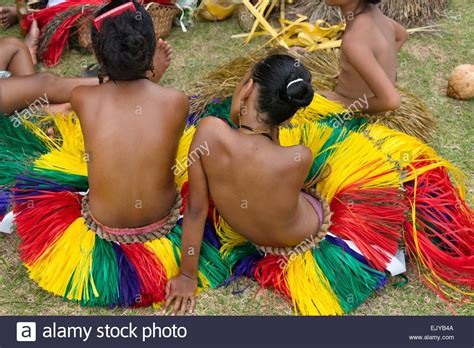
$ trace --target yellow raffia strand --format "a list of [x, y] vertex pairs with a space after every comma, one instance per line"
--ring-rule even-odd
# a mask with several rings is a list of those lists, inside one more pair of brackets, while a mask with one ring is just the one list
[[[146, 242], [144, 245], [150, 249], [157, 257], [161, 262], [165, 268], [168, 280], [174, 277], [179, 273], [180, 267], [176, 260], [175, 254], [174, 247], [172, 243], [169, 239], [165, 238], [160, 238], [152, 241]], [[196, 290], [196, 295], [200, 294], [204, 288], [209, 288], [210, 284], [207, 278], [199, 270], [198, 277], [202, 286]], [[164, 301], [156, 303], [152, 303], [152, 307], [156, 309], [162, 307]], [[178, 258], [181, 259], [181, 253], [179, 249], [177, 249]]]
[[[29, 272], [31, 279], [35, 280], [41, 287], [59, 296], [66, 296], [69, 300], [78, 301], [90, 299], [88, 287], [90, 281], [93, 292], [93, 296], [98, 297], [99, 295], [95, 286], [91, 275], [92, 261], [92, 254], [95, 242], [95, 235], [92, 231], [88, 230], [82, 217], [80, 217], [73, 222], [57, 240], [53, 243], [33, 265], [29, 265]], [[70, 285], [67, 294], [68, 285]]]
[[331, 169], [329, 175], [322, 180], [318, 182], [317, 188], [318, 192], [330, 202], [335, 195], [346, 186], [358, 182], [365, 181], [359, 185], [357, 189], [387, 187], [399, 187], [400, 183], [400, 173], [393, 163], [388, 162], [385, 157], [363, 134], [357, 133], [351, 133], [345, 140], [334, 147], [334, 151], [328, 156], [326, 163]]
[[298, 311], [303, 315], [342, 315], [343, 311], [340, 305], [336, 295], [333, 291], [327, 279], [314, 259], [311, 251], [308, 251], [301, 255], [290, 257], [285, 269], [288, 287], [290, 292], [294, 307], [296, 312]]
[[157, 257], [161, 262], [165, 268], [168, 280], [169, 279], [177, 275], [179, 271], [179, 266], [176, 261], [172, 243], [169, 239], [165, 238], [160, 238], [147, 242], [143, 244], [152, 251]]
[[175, 180], [177, 185], [180, 191], [184, 183], [188, 181], [188, 176], [187, 163], [189, 151], [194, 135], [197, 127], [193, 126], [185, 130], [180, 140], [177, 153], [177, 157], [175, 165], [176, 170], [173, 170], [175, 176]]
[[49, 150], [59, 149], [60, 147], [57, 141], [54, 140], [43, 131], [41, 127], [42, 125], [47, 123], [53, 121], [55, 117], [65, 117], [59, 114], [57, 116], [49, 115], [34, 115], [35, 122], [27, 120], [23, 120], [23, 125], [33, 133], [47, 146]]
[[[401, 181], [406, 182], [411, 181], [430, 170], [443, 167], [447, 169], [451, 175], [451, 178], [462, 199], [465, 200], [466, 193], [465, 180], [465, 174], [458, 168], [438, 155], [435, 150], [415, 137], [402, 133], [379, 124], [368, 125], [367, 129], [376, 142], [380, 140], [379, 144], [383, 153], [389, 155], [392, 160], [399, 162], [402, 167], [411, 169]], [[419, 168], [409, 165], [426, 161], [434, 162]]]
[[[167, 278], [170, 279], [178, 274], [180, 267], [176, 260], [174, 247], [171, 241], [167, 238], [160, 238], [145, 243], [145, 246], [149, 248], [154, 253], [164, 266], [167, 274]], [[202, 284], [203, 288], [211, 286], [207, 278], [200, 271], [198, 275]], [[178, 258], [181, 259], [181, 251], [177, 249]]]
[[318, 94], [315, 94], [314, 98], [309, 106], [305, 108], [300, 110], [294, 117], [294, 119], [303, 119], [309, 121], [315, 121], [327, 118], [331, 115], [335, 114], [339, 114], [347, 112], [347, 109], [341, 104], [337, 102], [328, 99]]
[[320, 156], [322, 148], [331, 136], [333, 132], [332, 128], [326, 125], [312, 122], [308, 122], [303, 129], [303, 144], [309, 148], [312, 152], [314, 157]]
[[[450, 293], [443, 288], [438, 285], [438, 282], [443, 284], [457, 293], [469, 296], [474, 296], [474, 292], [467, 292], [461, 289], [441, 278], [433, 269], [429, 267], [428, 263], [420, 249], [418, 238], [418, 231], [416, 225], [417, 216], [416, 211], [416, 199], [418, 184], [418, 180], [416, 176], [414, 179], [414, 192], [411, 204], [411, 216], [413, 228], [413, 237], [416, 249], [417, 258], [416, 259], [417, 268], [420, 275], [423, 275], [426, 280], [439, 290], [446, 296], [449, 298], [456, 299], [459, 297], [454, 294]], [[413, 171], [415, 169], [412, 167]], [[436, 283], [435, 278], [437, 281]]]
[[285, 127], [280, 129], [279, 139], [282, 146], [306, 145], [312, 152], [314, 157], [318, 156], [321, 152], [321, 148], [327, 141], [333, 133], [333, 129], [326, 125], [312, 122], [308, 122], [301, 120], [293, 120], [289, 127]]
[[295, 125], [291, 125], [288, 127], [280, 128], [279, 135], [279, 140], [281, 145], [286, 147], [300, 145], [302, 142], [302, 128], [300, 125], [296, 124]]
[[45, 141], [48, 147], [51, 149], [49, 153], [42, 156], [34, 162], [35, 168], [54, 170], [82, 176], [87, 176], [87, 161], [84, 144], [84, 140], [79, 120], [75, 114], [73, 113], [66, 116], [59, 114], [53, 117], [54, 122], [60, 134], [59, 140], [53, 139], [46, 139], [47, 137], [39, 127], [34, 126], [30, 123], [26, 126]]
[[234, 248], [247, 242], [247, 239], [233, 230], [231, 226], [227, 224], [221, 216], [217, 216], [217, 212], [215, 212], [215, 225], [216, 231], [219, 236], [221, 240], [222, 244], [220, 251], [226, 258], [229, 254]]

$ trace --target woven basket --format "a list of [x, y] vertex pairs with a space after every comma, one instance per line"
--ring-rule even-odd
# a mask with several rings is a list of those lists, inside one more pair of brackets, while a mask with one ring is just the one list
[[152, 19], [154, 27], [155, 34], [157, 38], [163, 38], [170, 34], [174, 18], [175, 18], [180, 11], [176, 6], [172, 5], [163, 5], [151, 2], [145, 7]]

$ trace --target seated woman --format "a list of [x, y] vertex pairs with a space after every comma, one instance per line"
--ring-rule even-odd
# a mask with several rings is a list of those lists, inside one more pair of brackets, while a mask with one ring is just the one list
[[408, 38], [408, 33], [402, 26], [386, 16], [375, 5], [381, 0], [354, 0], [348, 1], [326, 0], [326, 4], [330, 6], [339, 6], [347, 24], [344, 34], [341, 51], [341, 71], [339, 75], [335, 92], [325, 92], [330, 99], [341, 102], [348, 108], [356, 102], [365, 101], [362, 105], [362, 111], [373, 114], [395, 110], [400, 107], [400, 95], [395, 86], [397, 75], [397, 53]]
[[334, 101], [340, 102], [351, 111], [360, 111], [372, 120], [381, 122], [393, 128], [415, 136], [426, 142], [430, 141], [435, 125], [435, 121], [432, 115], [422, 106], [413, 107], [421, 104], [412, 95], [397, 88], [397, 55], [409, 36], [407, 30], [401, 25], [392, 19], [384, 15], [377, 6], [380, 0], [351, 0], [347, 1], [335, 0], [326, 0], [326, 5], [339, 7], [347, 24], [344, 34], [341, 48], [340, 71], [338, 75], [335, 90], [322, 92], [324, 96]]
[[[459, 174], [450, 164], [435, 155], [434, 151], [415, 139], [377, 124], [361, 127], [355, 119], [354, 126], [336, 127], [324, 120], [308, 122], [303, 115], [291, 119], [302, 108], [314, 100], [310, 74], [298, 60], [285, 55], [272, 55], [255, 64], [240, 83], [233, 94], [230, 116], [217, 114], [202, 119], [197, 126], [189, 151], [189, 197], [184, 216], [182, 244], [182, 260], [179, 274], [167, 283], [167, 298], [163, 312], [170, 309], [173, 314], [194, 311], [200, 249], [210, 199], [215, 204], [214, 222], [222, 243], [221, 252], [225, 261], [231, 263], [233, 274], [229, 281], [243, 275], [256, 279], [263, 287], [271, 286], [293, 303], [296, 311], [308, 315], [336, 315], [350, 312], [386, 283], [385, 271], [395, 272], [391, 264], [402, 240], [413, 259], [428, 270], [423, 275], [431, 284], [441, 279], [458, 293], [466, 293], [453, 284], [473, 286], [472, 270], [469, 265], [471, 258], [472, 212], [463, 200], [462, 188], [458, 191], [449, 180], [447, 168]], [[434, 234], [441, 243], [434, 244]]]
[[[153, 63], [160, 62], [159, 71], [166, 69], [171, 53], [170, 49], [161, 50], [159, 59], [155, 56], [156, 40], [151, 17], [140, 3], [114, 0], [98, 11], [93, 22], [92, 39], [95, 54], [102, 67], [102, 77], [108, 80], [97, 86], [79, 86], [71, 92], [71, 103], [80, 121], [80, 127], [74, 115], [54, 118], [63, 141], [57, 142], [44, 136], [38, 129], [32, 128], [47, 145], [48, 151], [34, 162], [31, 172], [19, 178], [14, 193], [15, 219], [21, 242], [21, 255], [29, 270], [31, 278], [48, 291], [85, 305], [116, 306], [142, 306], [160, 303], [163, 299], [166, 280], [177, 272], [177, 256], [173, 251], [179, 241], [180, 228], [177, 224], [181, 209], [181, 196], [176, 186], [172, 169], [188, 113], [188, 99], [183, 92], [161, 86], [146, 78], [154, 69]], [[210, 284], [203, 278], [202, 285]]]
[[307, 176], [312, 164], [313, 157], [310, 150], [303, 146], [284, 147], [279, 144], [278, 127], [287, 122], [301, 108], [310, 104], [314, 95], [309, 72], [292, 58], [284, 55], [273, 55], [256, 65], [245, 77], [235, 91], [232, 102], [231, 119], [240, 128], [234, 129], [218, 118], [208, 117], [201, 121], [192, 142], [190, 152], [205, 144], [209, 149], [209, 156], [200, 156], [189, 168], [189, 199], [183, 224], [182, 261], [180, 274], [170, 281], [167, 306], [176, 299], [173, 312], [183, 314], [190, 300], [190, 312], [194, 310], [194, 294], [197, 284], [197, 265], [203, 229], [209, 205], [208, 200], [210, 194], [220, 214], [238, 233], [258, 245], [278, 247], [294, 246], [307, 239], [317, 238], [323, 219], [323, 210], [320, 202], [302, 191]]

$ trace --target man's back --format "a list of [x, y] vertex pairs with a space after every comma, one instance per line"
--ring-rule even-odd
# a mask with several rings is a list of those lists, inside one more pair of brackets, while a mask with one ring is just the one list
[[143, 226], [156, 222], [168, 214], [175, 200], [176, 192], [173, 173], [171, 168], [175, 163], [177, 148], [188, 110], [187, 98], [180, 92], [164, 88], [146, 80], [110, 82], [93, 88], [83, 88], [74, 91], [72, 103], [80, 118], [85, 141], [90, 191], [90, 206], [93, 214], [102, 223], [111, 227], [134, 227]]

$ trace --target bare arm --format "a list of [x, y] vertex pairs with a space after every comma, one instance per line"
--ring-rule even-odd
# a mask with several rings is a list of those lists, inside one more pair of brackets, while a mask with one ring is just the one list
[[[361, 107], [362, 110], [372, 114], [395, 110], [400, 107], [400, 94], [372, 52], [364, 46], [357, 44], [350, 43], [344, 45], [345, 55], [350, 63], [355, 69], [366, 83], [374, 95], [374, 97], [369, 98], [365, 104], [359, 102], [357, 105], [362, 104]], [[352, 105], [356, 101], [344, 100], [338, 100], [347, 105]]]
[[180, 274], [168, 282], [166, 291], [167, 295], [166, 302], [163, 311], [166, 312], [174, 300], [172, 314], [174, 315], [179, 312], [180, 315], [184, 315], [189, 302], [191, 302], [189, 310], [189, 314], [194, 311], [195, 303], [195, 292], [197, 288], [197, 283], [199, 259], [203, 236], [205, 223], [209, 207], [208, 183], [201, 160], [201, 147], [199, 147], [207, 141], [201, 129], [200, 133], [199, 126], [190, 148], [190, 153], [199, 154], [197, 160], [190, 164], [188, 169], [189, 173], [189, 196], [184, 218], [182, 237], [182, 257], [180, 270]]
[[394, 20], [389, 18], [393, 26], [395, 32], [395, 36], [397, 47], [397, 51], [399, 51], [404, 44], [408, 39], [409, 38], [409, 34], [407, 30], [400, 24]]

